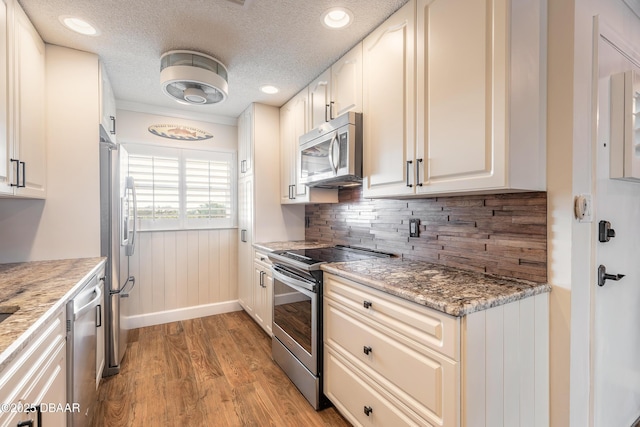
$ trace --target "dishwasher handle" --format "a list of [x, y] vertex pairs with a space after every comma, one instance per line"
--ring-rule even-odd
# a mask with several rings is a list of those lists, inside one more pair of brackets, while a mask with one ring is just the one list
[[73, 317], [75, 321], [88, 311], [96, 307], [100, 302], [102, 298], [102, 291], [98, 285], [93, 289], [96, 295], [93, 299], [83, 306], [78, 309], [74, 311]]

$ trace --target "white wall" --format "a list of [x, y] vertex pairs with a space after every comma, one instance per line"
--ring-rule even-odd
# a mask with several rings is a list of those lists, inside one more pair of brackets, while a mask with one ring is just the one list
[[241, 309], [237, 302], [237, 229], [223, 229], [221, 230], [202, 230], [151, 232], [140, 232], [137, 251], [130, 261], [131, 274], [136, 277], [136, 290], [131, 296], [132, 327], [138, 327]]
[[93, 54], [51, 45], [46, 45], [46, 117], [47, 196], [45, 201], [40, 200], [0, 199], [0, 263], [100, 256], [99, 174], [99, 128], [98, 57]]
[[547, 145], [548, 261], [548, 280], [553, 288], [549, 298], [550, 324], [550, 426], [568, 426], [570, 417], [570, 391], [571, 293], [572, 279], [571, 274], [572, 258], [571, 254], [572, 230], [572, 146], [573, 76], [571, 72], [573, 68], [573, 0], [550, 0], [548, 4], [548, 68]]
[[[229, 229], [160, 231], [144, 231], [139, 233], [139, 245], [131, 261], [131, 274], [136, 277], [136, 290], [131, 297], [131, 327], [140, 327], [241, 309], [237, 301], [237, 228]], [[157, 145], [204, 150], [211, 149], [237, 151], [237, 126], [184, 118], [184, 112], [172, 116], [166, 109], [159, 114], [117, 109], [117, 141], [123, 144], [132, 143]], [[190, 142], [167, 139], [150, 133], [148, 127], [155, 124], [168, 124], [193, 127], [212, 133], [214, 137], [208, 140]]]

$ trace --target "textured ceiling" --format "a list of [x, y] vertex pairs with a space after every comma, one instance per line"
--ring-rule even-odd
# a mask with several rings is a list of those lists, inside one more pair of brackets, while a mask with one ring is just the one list
[[[102, 58], [113, 87], [117, 101], [126, 101], [219, 116], [236, 117], [253, 101], [280, 106], [405, 3], [408, 0], [246, 0], [244, 7], [230, 0], [18, 0], [45, 42], [96, 53]], [[178, 104], [162, 94], [159, 79], [161, 53], [177, 49], [196, 50], [216, 57], [227, 66], [229, 73], [229, 98], [219, 105], [203, 106], [186, 106]], [[321, 13], [333, 6], [346, 7], [354, 13], [354, 22], [344, 30], [328, 30], [321, 22]], [[100, 32], [100, 36], [92, 37], [75, 34], [61, 25], [59, 19], [61, 15], [78, 16], [96, 25]], [[258, 88], [266, 83], [281, 88], [277, 95], [263, 95]]]

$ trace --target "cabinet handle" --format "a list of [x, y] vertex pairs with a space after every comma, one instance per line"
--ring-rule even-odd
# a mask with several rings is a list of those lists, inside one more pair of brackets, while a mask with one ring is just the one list
[[329, 111], [330, 106], [329, 104], [325, 104], [325, 122], [328, 122], [329, 120], [328, 115], [329, 117], [328, 109]]
[[20, 163], [18, 159], [10, 159], [10, 162], [15, 162], [16, 164], [16, 175], [15, 173], [16, 178], [16, 182], [15, 184], [13, 183], [10, 184], [11, 187], [19, 187], [19, 165]]
[[18, 188], [22, 188], [26, 187], [26, 163], [22, 161], [20, 161], [19, 164], [22, 165], [22, 184], [20, 184], [19, 183]]
[[423, 184], [424, 183], [420, 182], [420, 176], [419, 172], [420, 168], [420, 164], [424, 161], [423, 160], [422, 158], [415, 160], [417, 161], [416, 168], [416, 186], [423, 186]]
[[246, 173], [246, 160], [242, 160], [241, 163], [241, 173]]
[[331, 101], [330, 103], [329, 112], [329, 116], [332, 121], [334, 118], [333, 111], [334, 103], [335, 105], [334, 101]]
[[409, 183], [410, 177], [410, 170], [409, 172], [410, 166], [413, 162], [412, 160], [407, 160], [406, 163], [407, 163], [406, 172], [406, 186], [409, 187], [413, 187], [413, 185]]
[[364, 412], [366, 416], [370, 416], [370, 415], [373, 411], [373, 409], [369, 406], [364, 406]]
[[363, 304], [364, 308], [368, 309], [372, 306], [372, 302], [368, 301], [364, 300], [366, 301], [363, 301]]
[[368, 355], [372, 352], [372, 348], [369, 346], [364, 346], [363, 349], [364, 354]]
[[96, 327], [101, 327], [102, 325], [101, 321], [102, 316], [101, 305], [99, 304], [95, 307], [97, 308], [96, 315], [97, 316], [96, 321]]
[[115, 116], [109, 116], [111, 121], [112, 126], [111, 127], [110, 133], [112, 134], [116, 134], [116, 120]]
[[247, 242], [246, 237], [246, 231], [248, 231], [244, 229], [242, 230], [241, 231], [241, 241], [243, 242]]

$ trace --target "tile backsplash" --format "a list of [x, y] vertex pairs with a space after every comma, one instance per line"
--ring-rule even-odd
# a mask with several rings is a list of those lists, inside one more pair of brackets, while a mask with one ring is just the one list
[[[541, 282], [547, 281], [547, 198], [545, 192], [535, 192], [474, 196], [441, 197], [426, 199], [366, 199], [362, 197], [361, 188], [339, 190], [339, 204], [312, 204], [306, 206], [307, 225], [305, 236], [307, 240], [319, 240], [339, 244], [357, 245], [393, 253], [411, 259], [417, 259], [464, 269]], [[420, 219], [420, 237], [409, 237], [409, 219]]]

